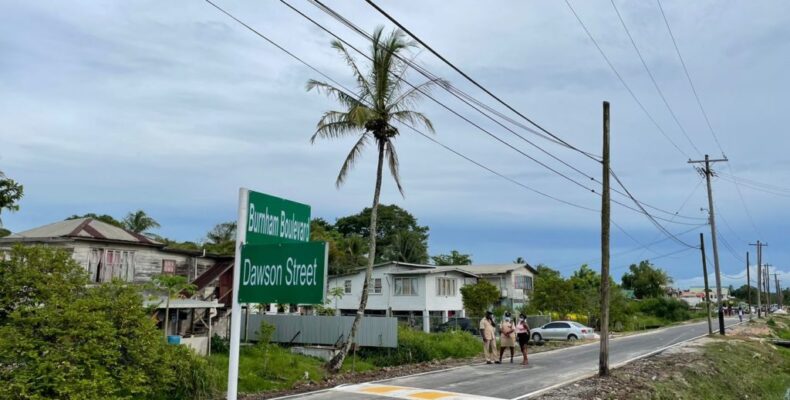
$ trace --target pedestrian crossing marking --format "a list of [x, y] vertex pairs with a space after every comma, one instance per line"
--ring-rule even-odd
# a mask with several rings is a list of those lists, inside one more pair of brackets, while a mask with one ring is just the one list
[[424, 391], [409, 395], [409, 397], [417, 399], [432, 400], [440, 399], [445, 398], [452, 396], [452, 394], [446, 392], [428, 391]]
[[502, 400], [496, 398], [471, 394], [458, 393], [443, 391], [401, 386], [373, 384], [369, 383], [339, 386], [331, 390], [351, 393], [364, 394], [380, 396], [390, 398], [410, 400]]
[[360, 389], [360, 391], [367, 393], [378, 394], [383, 394], [396, 391], [404, 389], [402, 387], [394, 386], [388, 386], [376, 385]]

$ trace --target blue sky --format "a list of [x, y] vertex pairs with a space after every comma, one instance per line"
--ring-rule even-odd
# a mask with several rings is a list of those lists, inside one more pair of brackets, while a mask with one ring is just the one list
[[[319, 114], [336, 106], [331, 100], [303, 90], [306, 80], [320, 77], [201, 1], [0, 2], [0, 169], [26, 186], [20, 212], [2, 214], [5, 227], [16, 232], [88, 211], [119, 216], [141, 207], [163, 224], [159, 234], [181, 240], [200, 240], [213, 224], [234, 218], [237, 190], [240, 185], [313, 205], [313, 214], [330, 220], [359, 211], [371, 202], [375, 157], [367, 153], [341, 189], [334, 188], [335, 175], [354, 139], [309, 144]], [[604, 62], [564, 2], [501, 2], [405, 3], [383, 0], [380, 5], [457, 65], [520, 110], [579, 148], [600, 154], [601, 101], [612, 103], [612, 166], [632, 192], [646, 203], [693, 218], [704, 218], [707, 204], [701, 178], [644, 114]], [[785, 68], [790, 60], [790, 4], [786, 2], [686, 2], [662, 1], [681, 52], [731, 166], [716, 166], [723, 173], [790, 188], [787, 98], [790, 80]], [[585, 261], [598, 267], [600, 215], [575, 209], [526, 191], [473, 165], [405, 130], [397, 141], [406, 196], [401, 198], [390, 179], [385, 179], [382, 201], [403, 206], [431, 228], [430, 253], [459, 249], [481, 263], [509, 262], [520, 255], [532, 264], [547, 264], [568, 273]], [[720, 234], [737, 255], [720, 245], [721, 270], [736, 284], [744, 281], [744, 254], [755, 239], [769, 243], [764, 260], [787, 272], [790, 257], [785, 240], [788, 224], [787, 198], [741, 187], [742, 197], [730, 181], [716, 177], [714, 183]], [[674, 112], [696, 146], [716, 157], [721, 155], [696, 104], [655, 2], [615, 1]], [[493, 140], [428, 100], [419, 106], [434, 122], [438, 140], [520, 182], [571, 202], [598, 209], [600, 198], [568, 182]], [[608, 0], [571, 3], [640, 101], [683, 152], [700, 157], [683, 136], [654, 89]], [[329, 37], [278, 2], [217, 2], [222, 6], [345, 85], [354, 83], [344, 62], [329, 48]], [[630, 251], [665, 237], [643, 216], [613, 204], [613, 219], [628, 235], [613, 227], [612, 252], [612, 269], [618, 279], [629, 263], [648, 258], [667, 270], [682, 287], [700, 282], [700, 254], [694, 250], [659, 258], [685, 248], [671, 240]], [[437, 91], [436, 97], [534, 157], [578, 179], [584, 179], [470, 110], [446, 93]], [[326, 3], [366, 30], [388, 22], [363, 2]], [[494, 102], [424, 50], [417, 57], [418, 63], [492, 106]], [[600, 176], [599, 164], [533, 136], [526, 136], [589, 175]], [[303, 0], [291, 3], [358, 46], [363, 40]], [[699, 232], [709, 236], [708, 228], [662, 222], [670, 232], [687, 232], [680, 239], [696, 246]], [[675, 217], [674, 222], [703, 222]]]

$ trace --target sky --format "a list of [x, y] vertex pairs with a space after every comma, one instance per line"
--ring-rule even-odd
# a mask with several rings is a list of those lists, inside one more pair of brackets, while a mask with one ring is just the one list
[[[26, 186], [20, 212], [1, 214], [4, 227], [16, 232], [88, 212], [121, 216], [141, 208], [163, 225], [156, 233], [178, 240], [201, 240], [214, 224], [235, 218], [239, 186], [310, 204], [314, 216], [333, 221], [372, 204], [376, 154], [367, 152], [339, 189], [335, 177], [355, 138], [309, 143], [321, 113], [340, 107], [331, 99], [305, 89], [306, 80], [324, 78], [202, 1], [140, 1], [0, 2], [0, 171]], [[611, 102], [611, 167], [636, 198], [663, 211], [649, 209], [678, 240], [668, 238], [643, 214], [612, 204], [612, 274], [617, 280], [631, 263], [646, 259], [668, 271], [680, 288], [702, 282], [699, 232], [704, 233], [713, 271], [704, 180], [686, 161], [707, 154], [730, 161], [713, 167], [720, 174], [712, 179], [718, 228], [720, 266], [724, 284], [745, 284], [746, 251], [755, 265], [754, 241], [768, 242], [762, 258], [790, 285], [790, 252], [785, 241], [789, 216], [787, 192], [754, 189], [764, 183], [790, 189], [790, 169], [787, 100], [790, 84], [790, 3], [783, 1], [660, 1], [721, 150], [697, 104], [656, 2], [614, 1], [667, 103], [662, 102], [609, 0], [571, 1], [571, 5], [649, 115], [642, 110], [600, 55], [564, 1], [381, 2], [380, 6], [450, 61], [516, 109], [566, 141], [587, 152], [601, 155], [602, 101]], [[475, 263], [505, 263], [522, 256], [530, 265], [546, 264], [568, 275], [583, 263], [600, 268], [600, 196], [556, 174], [492, 138], [427, 98], [415, 106], [433, 121], [436, 140], [515, 181], [559, 199], [593, 209], [581, 210], [535, 193], [480, 168], [403, 127], [396, 141], [405, 196], [399, 195], [390, 176], [384, 178], [382, 203], [402, 206], [430, 228], [429, 251], [433, 255], [454, 249], [471, 254]], [[355, 85], [348, 66], [330, 46], [331, 37], [278, 1], [237, 2], [217, 0], [217, 4], [343, 85]], [[510, 129], [584, 173], [579, 174], [476, 112], [439, 88], [431, 96], [530, 156], [590, 188], [599, 185], [583, 175], [601, 178], [601, 164], [512, 125]], [[424, 49], [412, 52], [416, 62], [477, 99], [514, 118], [518, 118]], [[326, 1], [328, 5], [369, 33], [379, 24], [391, 31], [393, 25], [363, 1]], [[304, 0], [286, 1], [357, 47], [369, 49], [364, 39]], [[417, 84], [426, 79], [413, 71], [406, 79]], [[735, 186], [732, 176], [758, 183]], [[633, 206], [626, 197], [614, 192], [612, 199]]]

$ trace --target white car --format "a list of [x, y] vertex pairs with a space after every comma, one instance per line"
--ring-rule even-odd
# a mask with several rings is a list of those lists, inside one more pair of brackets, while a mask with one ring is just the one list
[[543, 340], [565, 340], [574, 341], [580, 339], [596, 339], [600, 337], [591, 328], [574, 321], [554, 321], [537, 328], [531, 329], [531, 336], [533, 341], [539, 342]]

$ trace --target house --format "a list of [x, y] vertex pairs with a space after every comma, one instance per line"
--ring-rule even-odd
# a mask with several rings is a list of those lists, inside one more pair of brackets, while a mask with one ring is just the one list
[[500, 290], [501, 294], [500, 305], [512, 310], [521, 307], [529, 301], [529, 297], [534, 288], [534, 277], [537, 273], [536, 269], [525, 263], [523, 264], [470, 265], [457, 266], [457, 268], [477, 276], [481, 279], [484, 279], [493, 284]]
[[[422, 326], [423, 330], [430, 331], [430, 325], [445, 322], [451, 317], [464, 317], [464, 312], [460, 289], [464, 285], [477, 283], [478, 276], [456, 266], [440, 266], [394, 262], [388, 262], [374, 265], [370, 283], [369, 294], [365, 314], [397, 317], [416, 326]], [[355, 314], [359, 305], [365, 276], [365, 267], [348, 273], [329, 277], [328, 288], [342, 288], [343, 297], [328, 297], [329, 304], [342, 314], [351, 315]]]
[[[684, 291], [681, 295], [680, 299], [685, 301], [694, 295], [700, 298], [700, 299], [697, 303], [704, 301], [705, 297], [704, 295], [705, 291], [704, 287], [691, 287], [688, 291]], [[715, 286], [709, 288], [710, 293], [709, 295], [712, 303], [718, 303], [717, 292]], [[729, 292], [729, 288], [723, 287], [721, 289], [722, 301], [724, 301], [732, 299]], [[691, 303], [688, 304], [692, 305]]]
[[140, 283], [149, 282], [154, 275], [165, 273], [183, 275], [192, 281], [217, 264], [233, 258], [207, 254], [201, 251], [184, 250], [167, 248], [166, 245], [146, 236], [91, 218], [81, 218], [61, 221], [14, 234], [0, 239], [0, 252], [10, 250], [14, 244], [37, 244], [61, 248], [70, 252], [74, 260], [85, 268], [91, 281], [96, 283], [107, 282], [115, 278], [129, 282]]
[[679, 299], [687, 303], [691, 307], [697, 307], [700, 303], [704, 302], [705, 297], [704, 292], [700, 292], [682, 291], [680, 294]]

